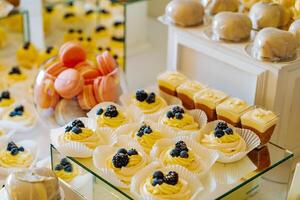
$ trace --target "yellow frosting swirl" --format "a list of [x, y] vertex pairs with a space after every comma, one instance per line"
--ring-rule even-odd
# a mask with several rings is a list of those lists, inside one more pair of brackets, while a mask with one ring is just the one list
[[12, 155], [10, 151], [6, 151], [6, 149], [0, 152], [0, 166], [4, 167], [5, 168], [12, 168], [10, 167], [19, 168], [24, 168], [28, 167], [32, 164], [33, 160], [33, 156], [31, 155], [29, 151], [25, 150], [24, 152], [18, 151], [20, 152], [16, 155]]
[[76, 168], [73, 164], [72, 168], [73, 166], [73, 170], [70, 172], [66, 172], [66, 171], [62, 169], [63, 170], [54, 170], [55, 174], [60, 178], [67, 182], [69, 182], [73, 180], [78, 174], [78, 171], [77, 166]]
[[98, 115], [96, 119], [99, 127], [107, 127], [116, 128], [127, 122], [128, 120], [125, 115], [121, 112], [119, 111], [118, 115], [115, 117], [108, 117], [103, 114], [99, 116]]
[[137, 136], [135, 131], [132, 133], [133, 135], [139, 143], [143, 148], [146, 153], [149, 153], [151, 150], [153, 146], [156, 142], [158, 140], [163, 138], [164, 136], [165, 135], [157, 130], [151, 130], [153, 131], [149, 134], [145, 134], [141, 137]]
[[176, 119], [175, 117], [173, 118], [169, 118], [166, 116], [163, 117], [161, 121], [162, 121], [163, 124], [170, 126], [174, 128], [175, 128], [183, 130], [197, 130], [199, 127], [199, 125], [194, 119], [191, 115], [184, 113], [182, 119]]
[[179, 165], [184, 167], [191, 171], [196, 172], [198, 172], [202, 170], [199, 160], [191, 150], [189, 148], [188, 155], [189, 155], [188, 158], [174, 157], [171, 156], [170, 153], [173, 148], [169, 148], [168, 150], [163, 151], [160, 155], [160, 160], [162, 160], [165, 166], [166, 165]]
[[10, 74], [9, 73], [8, 78], [10, 81], [14, 81], [17, 82], [26, 80], [27, 76], [24, 74]]
[[217, 150], [229, 156], [236, 154], [240, 152], [244, 152], [246, 149], [246, 144], [244, 140], [239, 134], [234, 131], [233, 134], [230, 135], [226, 134], [220, 138], [214, 136], [214, 131], [213, 131], [209, 134], [205, 135], [203, 139], [201, 141], [202, 144], [208, 148]]
[[96, 147], [100, 145], [100, 139], [94, 131], [88, 128], [81, 128], [82, 132], [78, 134], [76, 134], [70, 131], [71, 132], [66, 132], [63, 137], [67, 141], [71, 141], [83, 143], [86, 146], [91, 149], [95, 149]]
[[6, 107], [11, 105], [15, 102], [14, 99], [10, 98], [11, 99], [1, 99], [0, 102], [0, 107]]
[[126, 167], [118, 168], [114, 167], [113, 163], [112, 162], [112, 157], [114, 156], [109, 157], [106, 161], [106, 164], [107, 168], [112, 169], [121, 181], [127, 184], [130, 184], [131, 180], [131, 177], [137, 172], [145, 166], [146, 166], [147, 162], [146, 161], [140, 154], [136, 155], [129, 156], [129, 162]]
[[141, 109], [144, 114], [150, 114], [154, 113], [158, 111], [167, 105], [167, 104], [163, 98], [157, 95], [156, 94], [155, 101], [156, 102], [150, 103], [150, 104], [145, 101], [141, 102], [135, 99], [137, 98], [133, 97], [133, 101], [134, 105], [135, 105]]

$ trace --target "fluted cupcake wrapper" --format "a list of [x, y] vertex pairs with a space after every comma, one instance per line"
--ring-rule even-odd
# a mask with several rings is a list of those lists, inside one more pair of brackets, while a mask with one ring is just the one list
[[[87, 113], [87, 116], [92, 119], [95, 119], [97, 116], [97, 111], [101, 108], [105, 109], [106, 107], [110, 105], [114, 105], [117, 109], [124, 113], [128, 118], [128, 122], [126, 123], [130, 123], [138, 121], [143, 120], [143, 113], [136, 108], [137, 107], [130, 106], [126, 107], [126, 108], [119, 105], [113, 102], [104, 102], [97, 105]], [[112, 127], [111, 129], [113, 129]]]
[[133, 148], [137, 150], [137, 151], [141, 156], [147, 164], [151, 162], [151, 160], [149, 156], [143, 151], [141, 146], [136, 142], [134, 141], [130, 141], [130, 137], [124, 136], [118, 141], [118, 143], [113, 146], [100, 146], [96, 148], [93, 154], [93, 162], [95, 167], [100, 171], [101, 175], [104, 179], [109, 180], [114, 186], [122, 188], [129, 188], [129, 184], [128, 184], [124, 182], [116, 175], [114, 171], [106, 166], [106, 160], [116, 154], [117, 150], [121, 148], [129, 149]]
[[150, 176], [152, 176], [155, 171], [160, 170], [165, 173], [167, 173], [170, 171], [174, 171], [178, 173], [179, 177], [179, 179], [184, 179], [188, 184], [188, 186], [191, 191], [191, 195], [190, 200], [196, 200], [203, 190], [204, 189], [202, 184], [200, 181], [197, 176], [196, 176], [185, 168], [178, 165], [171, 165], [164, 167], [159, 163], [159, 162], [155, 161], [150, 164], [137, 173], [132, 179], [131, 185], [130, 186], [130, 190], [136, 199], [151, 200], [157, 199], [156, 198], [150, 195], [141, 194], [141, 188], [145, 182], [146, 179]]
[[[178, 105], [182, 105], [182, 103], [180, 99], [176, 97], [172, 96], [161, 91], [156, 87], [154, 86], [149, 86], [151, 87], [147, 87], [146, 90], [148, 92], [153, 92], [163, 98], [163, 99], [167, 105], [174, 105], [174, 104]], [[121, 104], [125, 107], [129, 106], [133, 106], [135, 107], [142, 112], [144, 112], [143, 111], [132, 103], [132, 97], [134, 97], [135, 93], [133, 92], [129, 92], [131, 93], [126, 93], [120, 96], [120, 100]], [[144, 115], [144, 119], [147, 120], [157, 121], [158, 118], [160, 113], [161, 109], [151, 114], [142, 114]]]
[[152, 149], [153, 150], [149, 153], [153, 160], [158, 160], [163, 166], [164, 164], [162, 159], [161, 161], [161, 153], [168, 148], [175, 148], [175, 144], [179, 141], [184, 141], [189, 149], [194, 153], [200, 163], [199, 169], [200, 168], [202, 168], [202, 170], [198, 172], [194, 172], [192, 171], [190, 172], [194, 174], [200, 178], [206, 175], [217, 160], [219, 156], [219, 155], [216, 151], [205, 148], [196, 142], [195, 142], [193, 138], [184, 136], [180, 136], [172, 139], [162, 139], [156, 142]]
[[[253, 132], [251, 130], [245, 129], [236, 128], [229, 124], [227, 126], [235, 130], [244, 140], [246, 144], [246, 150], [242, 152], [240, 152], [231, 156], [229, 156], [219, 151], [218, 150], [219, 156], [218, 162], [225, 163], [230, 163], [235, 162], [242, 159], [243, 158], [251, 151], [260, 145], [260, 140], [258, 136]], [[215, 128], [219, 121], [220, 123], [221, 121], [222, 120], [218, 120], [210, 122], [199, 132], [199, 133], [196, 137], [196, 141], [199, 142], [201, 141], [205, 134], [210, 134]]]
[[[37, 161], [38, 157], [38, 151], [36, 142], [32, 140], [22, 140], [24, 141], [16, 142], [17, 147], [18, 146], [23, 146], [25, 150], [28, 150], [33, 157], [33, 160], [30, 166], [28, 167], [29, 169], [34, 167]], [[9, 175], [10, 173], [22, 170], [22, 169], [26, 169], [25, 167], [19, 168], [12, 167], [8, 168], [7, 168], [0, 166], [0, 175], [5, 176]], [[7, 143], [2, 143], [0, 147], [0, 149], [6, 149], [7, 145]]]
[[[136, 134], [140, 128], [141, 126], [145, 124], [150, 126], [152, 130], [154, 130], [158, 131], [162, 134], [163, 138], [172, 138], [177, 136], [177, 133], [174, 131], [165, 126], [161, 126], [159, 125], [155, 122], [149, 120], [145, 120], [145, 121], [128, 124], [122, 126], [115, 130], [115, 132], [114, 132], [120, 140], [120, 137], [124, 136], [128, 136], [130, 138], [128, 139], [136, 142], [136, 143], [140, 145], [138, 141], [134, 138], [133, 139], [133, 134]], [[144, 149], [145, 152], [148, 153], [147, 150]]]
[[5, 135], [1, 136], [0, 137], [0, 145], [3, 144], [8, 143], [11, 139], [13, 135], [14, 135], [16, 131], [13, 127], [2, 121], [0, 121], [0, 129], [2, 129], [5, 133]]
[[[83, 143], [71, 141], [61, 141], [61, 137], [64, 133], [65, 135], [65, 130], [66, 126], [70, 125], [73, 122], [71, 122], [60, 128], [52, 129], [50, 132], [50, 136], [51, 142], [60, 153], [66, 156], [81, 158], [86, 158], [91, 157], [93, 153], [93, 149], [89, 148], [85, 145]], [[117, 141], [117, 138], [111, 129], [107, 128], [96, 129], [96, 123], [94, 119], [86, 118], [77, 118], [80, 120], [85, 124], [85, 127], [92, 129], [99, 138], [99, 139], [101, 143], [100, 145], [106, 145], [114, 143]]]
[[168, 129], [174, 131], [180, 136], [184, 136], [193, 137], [197, 136], [199, 132], [207, 123], [207, 116], [204, 111], [203, 111], [199, 109], [194, 109], [190, 110], [184, 109], [187, 114], [191, 115], [198, 124], [199, 125], [199, 129], [197, 130], [184, 130], [168, 126], [162, 123], [161, 124], [161, 119], [165, 116], [167, 112], [173, 108], [175, 106], [179, 106], [183, 108], [181, 105], [172, 105], [168, 106], [160, 111], [158, 119], [156, 120], [160, 126], [167, 126]]

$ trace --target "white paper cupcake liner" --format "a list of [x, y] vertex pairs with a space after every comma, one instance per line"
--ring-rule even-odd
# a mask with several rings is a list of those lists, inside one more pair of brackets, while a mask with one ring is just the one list
[[[182, 105], [182, 103], [180, 99], [173, 96], [167, 94], [157, 89], [157, 87], [153, 86], [146, 88], [146, 91], [151, 92], [153, 92], [161, 97], [162, 97], [166, 104], [167, 105], [171, 105], [175, 104], [178, 105]], [[125, 107], [132, 106], [136, 107], [136, 109], [140, 110], [142, 113], [143, 111], [132, 103], [132, 98], [135, 94], [135, 92], [129, 92], [131, 93], [126, 93], [120, 96], [120, 100], [121, 104]], [[150, 120], [155, 121], [158, 119], [160, 112], [160, 110], [157, 111], [151, 114], [144, 114], [145, 121], [146, 120]]]
[[[236, 131], [244, 140], [246, 144], [246, 151], [240, 152], [234, 155], [230, 156], [227, 155], [219, 151], [218, 150], [219, 156], [218, 162], [225, 163], [230, 163], [235, 162], [242, 159], [243, 158], [251, 151], [260, 145], [260, 140], [258, 136], [253, 132], [251, 130], [245, 129], [236, 128], [228, 124], [228, 126]], [[217, 121], [210, 122], [202, 129], [196, 137], [196, 139], [199, 143], [201, 139], [202, 139], [205, 134], [210, 134], [211, 132], [216, 126], [218, 122], [221, 122], [221, 120], [215, 120]]]
[[[86, 158], [91, 157], [93, 153], [93, 149], [91, 149], [84, 145], [83, 143], [70, 141], [66, 142], [65, 141], [61, 141], [61, 137], [65, 132], [65, 127], [71, 124], [72, 122], [69, 123], [62, 127], [56, 129], [52, 129], [50, 132], [50, 136], [51, 142], [60, 153], [66, 156], [81, 158]], [[86, 127], [92, 129], [99, 136], [100, 140], [102, 143], [99, 145], [105, 145], [116, 142], [116, 137], [112, 132], [112, 130], [108, 129], [104, 129], [96, 130], [96, 124], [94, 119], [84, 118], [77, 118], [80, 120], [84, 123]]]
[[109, 157], [113, 156], [117, 151], [120, 148], [130, 149], [133, 148], [137, 150], [147, 164], [151, 162], [151, 160], [149, 156], [144, 152], [139, 144], [134, 141], [128, 141], [128, 137], [124, 136], [118, 143], [113, 146], [100, 146], [96, 148], [93, 154], [93, 161], [94, 165], [100, 172], [101, 176], [107, 180], [109, 180], [114, 186], [122, 188], [129, 188], [129, 185], [123, 182], [114, 172], [114, 171], [106, 166], [106, 159]]
[[191, 172], [200, 177], [202, 177], [208, 173], [211, 168], [215, 163], [218, 159], [219, 155], [216, 151], [205, 148], [201, 146], [201, 145], [194, 141], [194, 139], [189, 137], [183, 136], [179, 137], [178, 137], [171, 139], [162, 139], [156, 142], [152, 149], [151, 153], [150, 151], [150, 157], [151, 155], [152, 159], [160, 161], [164, 166], [163, 161], [160, 157], [162, 152], [167, 148], [172, 148], [172, 150], [175, 146], [176, 142], [180, 141], [184, 141], [187, 145], [187, 146], [198, 158], [201, 166], [198, 166], [203, 169], [199, 172], [195, 172], [191, 171]]
[[[198, 124], [199, 125], [199, 129], [197, 130], [183, 130], [176, 128], [168, 126], [166, 127], [168, 127], [174, 131], [176, 131], [181, 136], [190, 136], [195, 137], [199, 132], [207, 123], [207, 117], [204, 111], [197, 109], [190, 110], [184, 109], [187, 114], [191, 115]], [[171, 105], [160, 111], [159, 116], [157, 120], [160, 125], [162, 125], [166, 126], [165, 124], [161, 123], [161, 119], [165, 116], [167, 112], [173, 108], [175, 106], [179, 106], [183, 108], [181, 105]]]
[[180, 179], [184, 179], [188, 184], [188, 186], [191, 191], [191, 195], [190, 200], [194, 200], [198, 199], [198, 197], [203, 190], [204, 189], [202, 184], [197, 177], [195, 177], [193, 173], [190, 172], [186, 169], [180, 166], [176, 165], [172, 165], [165, 167], [164, 167], [158, 162], [153, 162], [147, 166], [142, 170], [137, 173], [132, 179], [130, 190], [136, 199], [150, 200], [154, 200], [155, 199], [153, 196], [141, 194], [140, 188], [145, 181], [149, 176], [152, 176], [155, 171], [160, 170], [164, 172], [174, 171], [178, 173]]
[[[36, 142], [35, 142], [32, 140], [22, 140], [24, 141], [16, 142], [17, 147], [18, 146], [22, 146], [27, 150], [30, 152], [33, 157], [33, 160], [30, 166], [28, 167], [29, 169], [34, 167], [37, 161], [38, 157], [38, 151]], [[8, 168], [2, 167], [0, 165], [0, 175], [5, 176], [9, 175], [10, 173], [22, 170], [22, 169], [26, 169], [25, 167], [23, 168], [18, 168], [12, 167]], [[3, 144], [1, 144], [0, 148], [1, 150], [7, 147], [7, 143]]]
[[5, 133], [5, 135], [1, 136], [0, 139], [0, 144], [4, 144], [10, 141], [12, 137], [15, 133], [16, 130], [9, 125], [3, 121], [0, 121], [0, 130], [3, 130]]
[[[4, 124], [8, 127], [11, 127], [11, 129], [15, 129], [18, 132], [22, 132], [22, 133], [31, 131], [32, 130], [36, 127], [37, 124], [39, 119], [35, 109], [31, 103], [25, 100], [22, 100], [24, 101], [16, 102], [12, 105], [6, 108], [3, 111], [0, 115], [0, 118], [3, 123]], [[15, 109], [13, 108], [19, 105], [23, 105], [32, 116], [32, 122], [28, 122], [28, 124], [26, 121], [18, 122], [10, 121], [12, 120], [3, 119], [4, 115], [5, 115]]]
[[141, 112], [136, 108], [132, 106], [125, 108], [113, 102], [104, 102], [97, 105], [87, 113], [87, 116], [90, 118], [95, 119], [97, 115], [97, 111], [101, 108], [105, 109], [107, 106], [112, 105], [116, 106], [117, 108], [117, 110], [119, 110], [125, 114], [128, 118], [128, 122], [126, 123], [130, 123], [142, 120], [143, 118], [143, 113]]

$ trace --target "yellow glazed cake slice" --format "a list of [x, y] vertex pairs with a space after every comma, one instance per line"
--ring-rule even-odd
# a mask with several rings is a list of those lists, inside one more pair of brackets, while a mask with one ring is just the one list
[[233, 125], [233, 126], [240, 127], [240, 118], [243, 114], [251, 109], [251, 106], [246, 103], [246, 102], [241, 100], [237, 98], [230, 98], [219, 104], [216, 108], [217, 118]]
[[128, 120], [126, 116], [122, 111], [118, 110], [116, 106], [112, 105], [110, 105], [105, 108], [99, 108], [99, 109], [96, 114], [97, 114], [96, 119], [98, 127], [103, 127], [116, 128], [128, 122]]
[[85, 127], [85, 124], [80, 120], [74, 120], [71, 125], [70, 125], [65, 128], [65, 132], [61, 137], [60, 139], [65, 143], [72, 141], [73, 142], [78, 142], [83, 144], [87, 147], [91, 149], [94, 149], [101, 144], [100, 139], [96, 133], [91, 129], [87, 127]]
[[160, 90], [169, 94], [175, 96], [177, 95], [176, 90], [176, 88], [187, 80], [187, 78], [182, 74], [176, 71], [168, 71], [158, 76], [157, 81], [158, 79], [158, 83]]
[[243, 138], [234, 130], [229, 127], [228, 126], [225, 122], [219, 122], [215, 128], [215, 129], [210, 132], [212, 133], [205, 134], [203, 138], [201, 139], [200, 143], [206, 147], [210, 149], [213, 149], [218, 151], [226, 155], [227, 156], [232, 156], [240, 152], [242, 152], [246, 151], [246, 144]]
[[134, 105], [138, 107], [144, 114], [151, 114], [157, 112], [163, 108], [167, 105], [166, 101], [161, 97], [153, 92], [148, 93], [147, 91], [143, 90], [137, 90], [135, 94], [136, 95], [132, 97], [132, 101]]
[[212, 121], [217, 119], [216, 108], [217, 104], [218, 105], [226, 99], [228, 98], [228, 95], [221, 91], [208, 88], [199, 92], [194, 95], [195, 108], [198, 109], [203, 110], [206, 114], [208, 118], [208, 121]]
[[267, 143], [270, 139], [272, 135], [276, 125], [278, 121], [278, 117], [271, 111], [265, 110], [261, 108], [256, 108], [258, 109], [255, 109], [245, 113], [241, 118], [242, 127], [254, 131], [259, 137], [261, 141], [261, 145]]
[[178, 98], [180, 98], [185, 108], [189, 109], [193, 109], [195, 108], [194, 101], [194, 95], [198, 92], [202, 91], [206, 86], [196, 81], [186, 81], [178, 87], [177, 88], [176, 90]]
[[14, 142], [9, 142], [6, 148], [7, 149], [2, 149], [0, 153], [0, 166], [6, 168], [29, 168], [32, 163], [34, 159], [33, 156], [28, 150], [21, 146], [17, 146]]
[[179, 106], [175, 106], [164, 115], [159, 119], [160, 123], [176, 129], [179, 130], [185, 130], [192, 131], [197, 130], [200, 128], [198, 122], [196, 122], [193, 116], [185, 112], [184, 109]]

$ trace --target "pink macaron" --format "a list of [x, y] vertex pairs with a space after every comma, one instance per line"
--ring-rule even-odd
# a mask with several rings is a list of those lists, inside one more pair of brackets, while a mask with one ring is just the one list
[[80, 106], [83, 110], [89, 110], [93, 108], [97, 103], [97, 102], [94, 95], [93, 89], [93, 85], [89, 84], [90, 85], [86, 85], [83, 87], [83, 91], [78, 95], [77, 99]]
[[79, 63], [85, 61], [87, 56], [85, 50], [80, 43], [76, 42], [68, 42], [61, 46], [61, 47], [59, 51], [59, 57], [62, 63], [67, 67], [74, 67]]
[[60, 73], [56, 79], [54, 85], [56, 90], [62, 97], [66, 99], [70, 99], [74, 97], [79, 94], [82, 90], [84, 85], [84, 79], [80, 73], [77, 70], [69, 68]]
[[55, 82], [51, 79], [47, 78], [40, 81], [40, 82], [36, 84], [34, 90], [36, 95], [35, 96], [35, 101], [39, 107], [40, 107], [44, 109], [51, 108], [55, 108], [56, 104], [59, 102], [60, 97], [56, 91], [55, 92], [54, 83]]
[[83, 77], [85, 81], [85, 84], [92, 84], [95, 78], [99, 77], [101, 74], [99, 70], [95, 67], [94, 67], [92, 63], [87, 61], [85, 61], [76, 65], [74, 69], [78, 70], [79, 72]]
[[101, 75], [106, 75], [110, 73], [117, 68], [117, 64], [115, 60], [111, 54], [107, 51], [106, 51], [103, 53], [98, 55], [96, 59], [97, 60], [99, 71], [103, 74]]
[[50, 77], [56, 77], [63, 71], [67, 69], [62, 62], [57, 61], [57, 62], [52, 63], [46, 70], [46, 75], [48, 75]]

